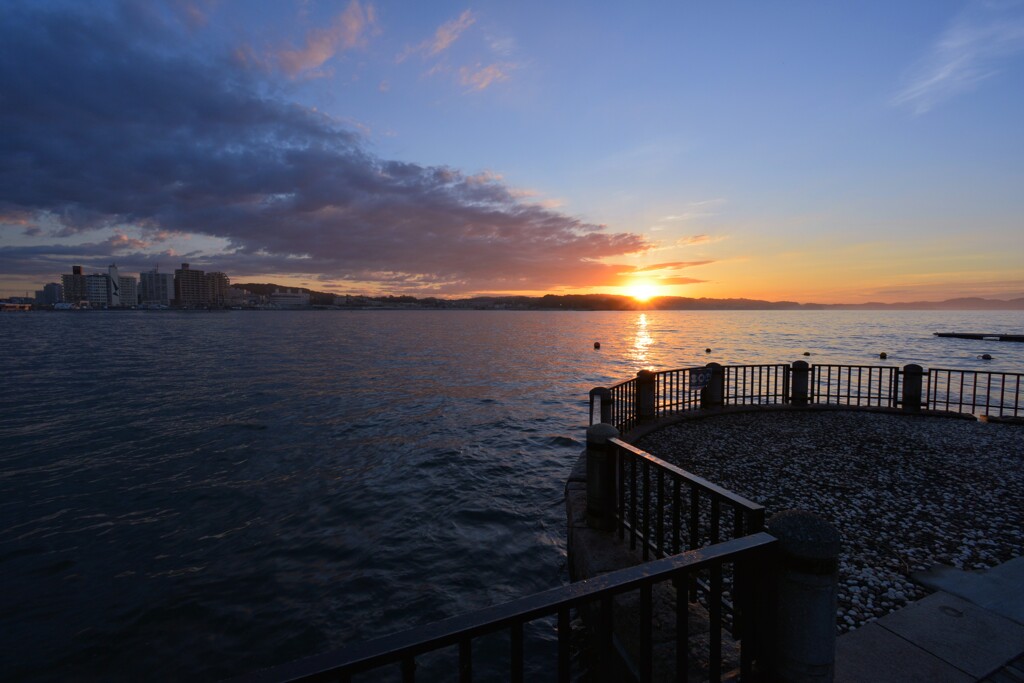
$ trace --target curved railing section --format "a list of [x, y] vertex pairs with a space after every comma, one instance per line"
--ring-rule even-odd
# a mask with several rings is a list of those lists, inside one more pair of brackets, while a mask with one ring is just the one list
[[779, 404], [890, 408], [911, 412], [932, 410], [997, 417], [1021, 417], [1024, 413], [1024, 374], [1016, 373], [932, 368], [910, 365], [904, 367], [830, 364], [810, 365], [802, 360], [791, 364], [723, 365], [718, 364], [661, 371], [640, 370], [637, 376], [605, 388], [601, 386], [590, 391], [591, 408], [590, 423], [595, 423], [595, 405], [598, 409], [599, 421], [609, 423], [625, 434], [645, 421], [676, 415], [695, 410], [727, 406]]

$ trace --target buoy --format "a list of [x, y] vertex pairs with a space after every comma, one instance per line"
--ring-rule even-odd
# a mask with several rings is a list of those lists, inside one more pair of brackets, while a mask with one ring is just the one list
[[810, 356], [811, 354], [811, 353], [806, 351], [802, 353], [804, 354], [802, 355], [806, 356]]
[[706, 348], [705, 351], [706, 354], [710, 354], [711, 353], [711, 349], [710, 348]]
[[601, 346], [600, 342], [594, 342], [594, 349], [600, 349], [601, 347]]
[[979, 355], [978, 358], [984, 360], [991, 360], [992, 356], [991, 355], [986, 353], [986, 354]]
[[886, 352], [882, 352], [879, 354], [879, 358], [881, 359], [885, 359], [887, 358], [887, 354]]

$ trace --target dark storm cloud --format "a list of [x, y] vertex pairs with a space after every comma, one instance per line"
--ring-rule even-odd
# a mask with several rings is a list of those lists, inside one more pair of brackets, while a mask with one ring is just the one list
[[274, 88], [226, 60], [202, 59], [174, 41], [176, 35], [139, 11], [89, 14], [42, 12], [24, 8], [7, 11], [0, 24], [0, 216], [29, 214], [65, 235], [128, 224], [149, 231], [196, 233], [227, 239], [233, 254], [216, 257], [221, 270], [252, 273], [298, 272], [418, 286], [424, 283], [466, 288], [534, 288], [609, 284], [623, 268], [596, 262], [648, 247], [643, 237], [626, 233], [610, 234], [567, 215], [519, 201], [504, 184], [489, 176], [469, 176], [453, 169], [382, 160], [366, 150], [358, 136], [321, 114], [267, 94]]

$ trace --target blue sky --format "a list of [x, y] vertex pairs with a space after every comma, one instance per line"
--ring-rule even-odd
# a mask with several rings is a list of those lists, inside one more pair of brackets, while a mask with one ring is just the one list
[[633, 292], [831, 302], [934, 300], [958, 296], [1021, 297], [1024, 289], [1024, 2], [788, 3], [500, 3], [219, 2], [13, 4], [0, 11], [2, 90], [0, 121], [10, 133], [0, 146], [0, 294], [18, 294], [59, 278], [74, 263], [97, 269], [116, 261], [122, 272], [191, 263], [228, 273], [234, 281], [275, 281], [340, 292], [382, 292], [453, 296], [500, 292]]

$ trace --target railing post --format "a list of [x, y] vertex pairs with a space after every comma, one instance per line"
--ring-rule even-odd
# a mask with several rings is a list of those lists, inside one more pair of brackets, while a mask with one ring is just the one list
[[792, 363], [791, 396], [791, 404], [797, 406], [806, 406], [809, 402], [809, 364], [805, 361], [799, 360]]
[[833, 525], [815, 514], [797, 510], [787, 510], [777, 514], [768, 521], [767, 532], [779, 539], [779, 566], [775, 581], [776, 610], [773, 628], [769, 627], [764, 634], [770, 639], [765, 654], [773, 679], [795, 683], [830, 683], [834, 680], [836, 635], [835, 617], [837, 608], [839, 533]]
[[720, 364], [712, 362], [705, 366], [711, 370], [711, 375], [708, 384], [701, 391], [701, 408], [705, 409], [721, 407], [724, 403], [724, 370]]
[[641, 370], [637, 372], [636, 387], [636, 411], [637, 419], [641, 421], [654, 419], [656, 416], [656, 375], [653, 371], [647, 370]]
[[610, 389], [603, 387], [596, 387], [590, 390], [589, 395], [590, 406], [589, 415], [590, 425], [594, 424], [593, 419], [595, 397], [599, 398], [599, 422], [608, 424], [612, 424], [612, 409], [613, 397]]
[[903, 378], [902, 387], [902, 410], [906, 412], [919, 412], [922, 404], [922, 389], [923, 369], [920, 365], [914, 364], [907, 364], [902, 371]]
[[616, 508], [615, 491], [615, 446], [608, 440], [619, 437], [619, 431], [613, 426], [604, 422], [590, 426], [587, 430], [586, 464], [587, 480], [587, 523], [589, 527], [604, 530], [611, 530], [615, 528], [615, 512]]

